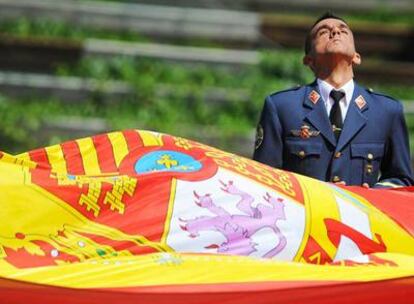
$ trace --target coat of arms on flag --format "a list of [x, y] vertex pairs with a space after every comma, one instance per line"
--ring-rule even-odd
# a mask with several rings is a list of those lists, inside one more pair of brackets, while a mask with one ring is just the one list
[[394, 190], [373, 190], [356, 187], [340, 187], [277, 169], [186, 139], [148, 131], [126, 130], [75, 140], [13, 156], [6, 153], [0, 153], [1, 210], [0, 215], [0, 298], [6, 303], [42, 302], [85, 303], [133, 303], [140, 301], [155, 303], [204, 303], [218, 302], [293, 303], [305, 299], [309, 303], [321, 303], [334, 294], [338, 303], [368, 299], [379, 303], [400, 302], [414, 296], [414, 220], [414, 197], [410, 188]]

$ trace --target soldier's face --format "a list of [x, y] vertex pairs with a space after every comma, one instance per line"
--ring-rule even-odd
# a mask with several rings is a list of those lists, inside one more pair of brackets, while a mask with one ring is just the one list
[[312, 47], [309, 55], [313, 57], [315, 56], [332, 54], [341, 55], [351, 58], [356, 54], [354, 40], [352, 32], [346, 23], [338, 19], [329, 18], [321, 21], [314, 26], [311, 32]]

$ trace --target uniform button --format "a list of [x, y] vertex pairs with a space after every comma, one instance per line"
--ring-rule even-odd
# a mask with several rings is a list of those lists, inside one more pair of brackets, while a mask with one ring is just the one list
[[373, 154], [372, 153], [368, 153], [367, 158], [370, 160], [374, 159], [373, 158]]
[[338, 176], [334, 176], [332, 180], [334, 182], [340, 182], [341, 180], [342, 179]]
[[338, 152], [335, 153], [334, 157], [336, 158], [340, 158], [342, 154], [342, 153], [338, 151]]
[[372, 169], [371, 168], [367, 168], [367, 173], [370, 174], [372, 173]]
[[298, 157], [304, 158], [306, 154], [305, 151], [301, 150], [303, 151], [300, 151], [298, 155], [300, 156]]

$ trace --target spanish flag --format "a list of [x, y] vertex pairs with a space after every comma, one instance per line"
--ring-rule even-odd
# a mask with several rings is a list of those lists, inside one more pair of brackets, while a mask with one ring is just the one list
[[366, 189], [359, 187], [341, 187], [270, 167], [191, 140], [148, 131], [128, 130], [80, 139], [15, 155], [0, 152], [0, 303], [14, 304], [27, 303], [93, 304], [138, 303], [414, 303], [414, 195], [410, 187], [388, 190]]

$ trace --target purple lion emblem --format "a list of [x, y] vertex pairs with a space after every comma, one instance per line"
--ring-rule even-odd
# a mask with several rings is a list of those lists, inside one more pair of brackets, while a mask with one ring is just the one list
[[238, 255], [248, 255], [256, 251], [255, 244], [251, 238], [257, 231], [266, 227], [272, 229], [278, 237], [279, 241], [274, 247], [263, 255], [263, 257], [272, 258], [282, 251], [286, 246], [287, 242], [286, 238], [277, 226], [277, 221], [282, 220], [286, 220], [283, 199], [272, 197], [268, 192], [263, 198], [268, 204], [258, 204], [257, 207], [253, 207], [254, 198], [247, 193], [239, 189], [230, 180], [227, 184], [220, 181], [223, 186], [221, 190], [231, 195], [235, 195], [240, 197], [236, 207], [246, 215], [233, 215], [220, 206], [215, 205], [210, 194], [199, 195], [194, 190], [195, 202], [199, 207], [207, 209], [216, 216], [202, 216], [191, 219], [179, 219], [184, 224], [180, 226], [183, 230], [188, 232], [190, 237], [194, 238], [198, 237], [200, 231], [217, 231], [223, 234], [227, 241], [220, 244], [212, 244], [204, 248], [217, 248], [217, 252]]

